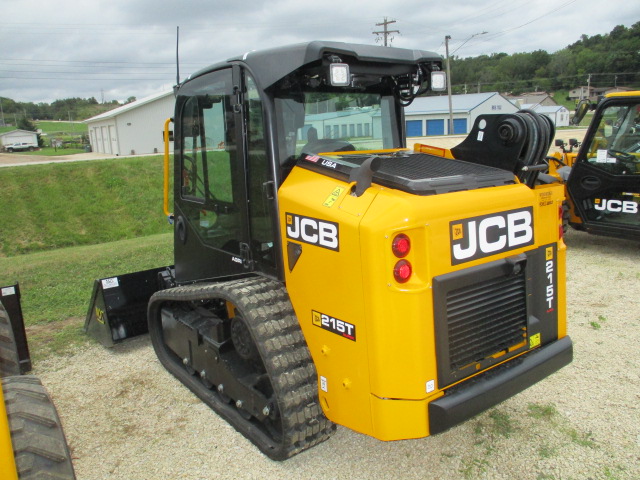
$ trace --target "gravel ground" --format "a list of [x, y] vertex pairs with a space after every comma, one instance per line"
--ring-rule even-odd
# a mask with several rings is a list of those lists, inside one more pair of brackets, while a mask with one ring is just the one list
[[139, 337], [109, 350], [94, 344], [70, 357], [50, 359], [37, 365], [35, 370], [54, 397], [71, 446], [78, 479], [313, 479], [531, 479], [535, 480], [640, 479], [640, 371], [638, 353], [640, 342], [640, 243], [602, 238], [572, 231], [567, 234], [568, 254], [568, 305], [569, 333], [574, 341], [574, 363], [512, 399], [447, 432], [425, 439], [384, 443], [340, 427], [330, 440], [281, 464], [269, 460], [202, 403], [158, 364], [147, 336]]

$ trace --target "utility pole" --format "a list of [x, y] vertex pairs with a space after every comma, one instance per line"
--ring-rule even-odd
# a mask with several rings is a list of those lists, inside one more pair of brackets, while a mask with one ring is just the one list
[[449, 40], [452, 38], [448, 34], [445, 38], [446, 59], [447, 71], [447, 85], [448, 97], [449, 119], [447, 133], [447, 135], [451, 135], [453, 128], [452, 100], [451, 83], [451, 74], [449, 54]]
[[[385, 47], [388, 46], [388, 38], [392, 33], [396, 33], [400, 34], [400, 30], [388, 30], [388, 25], [392, 24], [397, 22], [394, 20], [388, 21], [386, 16], [382, 23], [377, 23], [376, 26], [382, 26], [385, 28], [381, 31], [375, 31], [371, 33], [378, 35], [383, 35], [383, 44]], [[376, 38], [376, 42], [380, 39], [378, 38], [380, 37]], [[394, 40], [392, 36], [391, 41]]]

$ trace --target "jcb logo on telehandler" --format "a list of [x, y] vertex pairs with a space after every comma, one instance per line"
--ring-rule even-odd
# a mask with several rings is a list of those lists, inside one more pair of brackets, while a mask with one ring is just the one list
[[452, 265], [459, 264], [503, 252], [534, 244], [532, 207], [469, 218], [462, 220], [450, 222], [451, 246], [451, 253]]
[[286, 232], [287, 238], [300, 241], [332, 250], [339, 251], [339, 244], [338, 235], [339, 229], [337, 223], [289, 213], [286, 213]]
[[614, 213], [631, 213], [633, 214], [638, 213], [638, 204], [634, 201], [626, 201], [614, 199], [595, 199], [594, 204], [594, 208], [597, 210], [606, 211]]

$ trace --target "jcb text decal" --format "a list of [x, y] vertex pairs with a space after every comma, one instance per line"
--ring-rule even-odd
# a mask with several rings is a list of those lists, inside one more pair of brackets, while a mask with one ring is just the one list
[[638, 203], [632, 200], [626, 200], [626, 201], [614, 199], [594, 199], [594, 208], [597, 210], [606, 211], [614, 213], [628, 213], [635, 214], [639, 212]]
[[455, 265], [503, 252], [534, 244], [533, 220], [532, 207], [525, 208], [476, 217], [450, 222], [451, 248], [451, 255], [452, 265]]
[[316, 311], [312, 311], [312, 323], [316, 326], [333, 333], [354, 341], [356, 340], [356, 326], [350, 323]]
[[318, 246], [339, 252], [339, 227], [337, 223], [324, 220], [287, 213], [286, 216], [286, 234], [287, 238]]

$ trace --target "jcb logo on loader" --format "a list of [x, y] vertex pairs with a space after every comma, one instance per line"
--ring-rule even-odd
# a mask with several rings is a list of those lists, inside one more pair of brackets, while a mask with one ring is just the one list
[[452, 265], [455, 265], [533, 244], [534, 242], [532, 207], [469, 218], [462, 220], [450, 222]]
[[338, 238], [339, 228], [337, 223], [324, 220], [287, 213], [286, 216], [286, 232], [287, 238], [318, 246], [339, 252], [339, 242]]

